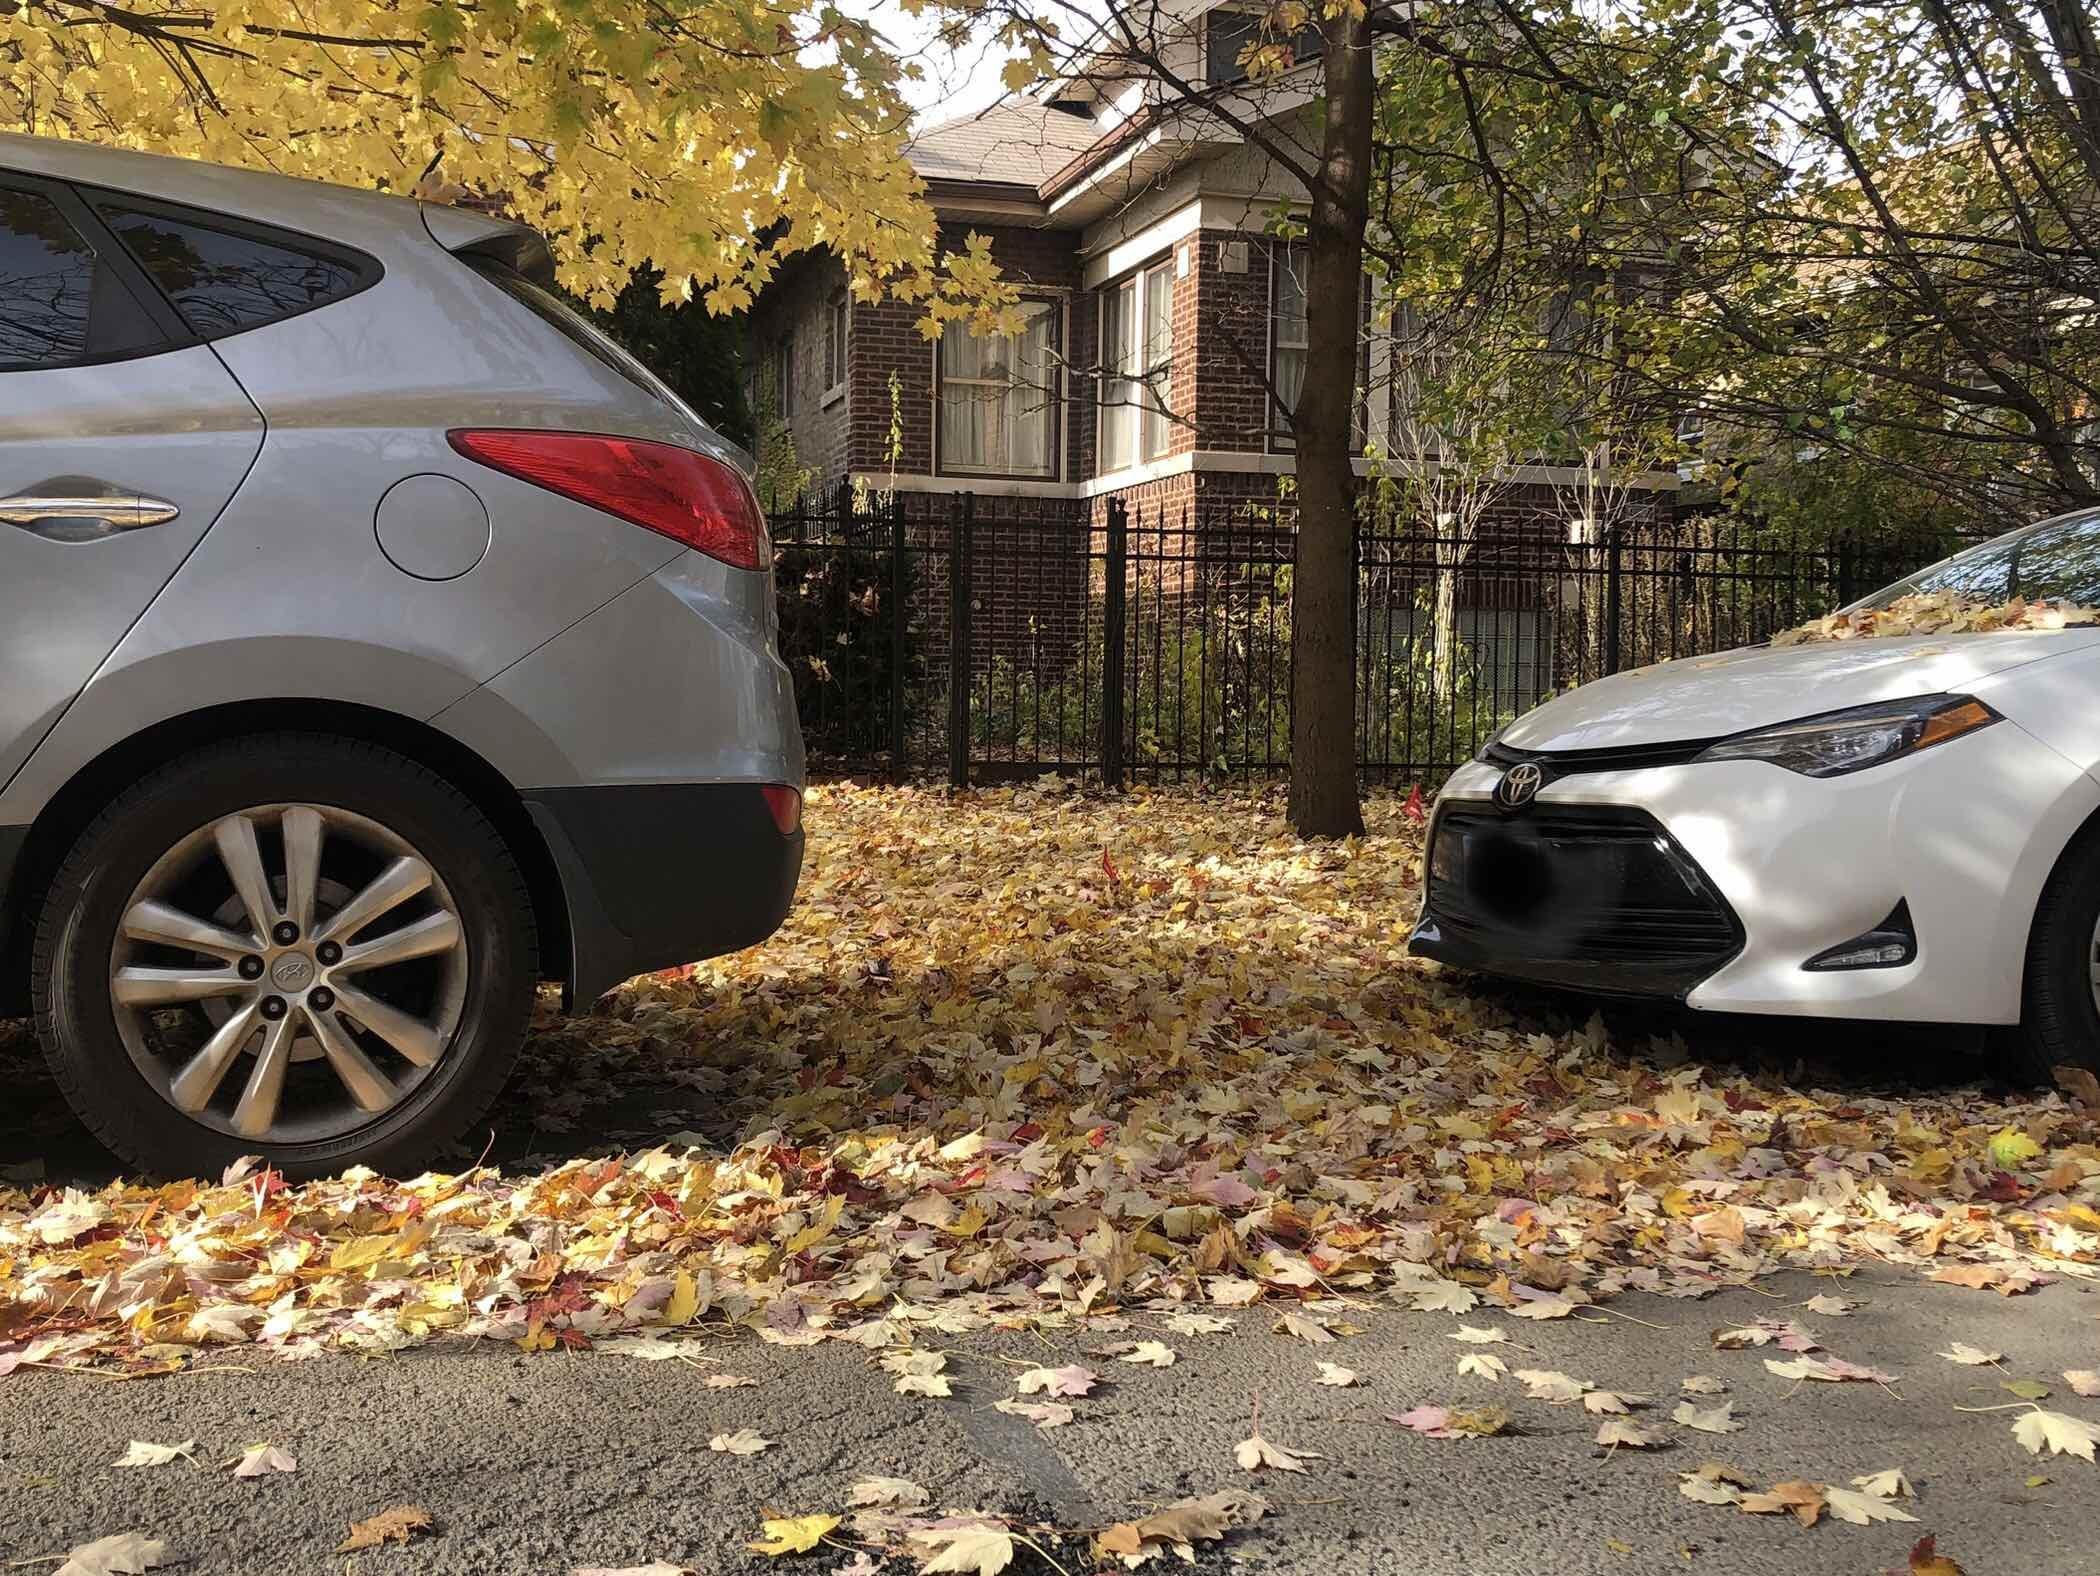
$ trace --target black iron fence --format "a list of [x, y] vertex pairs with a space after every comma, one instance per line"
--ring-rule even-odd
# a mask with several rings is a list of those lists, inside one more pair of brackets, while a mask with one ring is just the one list
[[[1274, 503], [1145, 508], [1115, 500], [1019, 500], [956, 494], [863, 498], [841, 490], [773, 516], [783, 655], [793, 672], [813, 770], [985, 782], [1047, 772], [1097, 771], [1108, 781], [1280, 772], [1290, 761], [1290, 583], [1297, 540], [1291, 509]], [[1644, 663], [1753, 643], [1895, 580], [1952, 549], [1945, 539], [1789, 538], [1737, 524], [1640, 520], [1591, 534], [1546, 511], [1492, 519], [1473, 531], [1422, 532], [1397, 519], [1359, 525], [1355, 622], [1358, 763], [1369, 777], [1436, 782], [1506, 721], [1566, 687]]]

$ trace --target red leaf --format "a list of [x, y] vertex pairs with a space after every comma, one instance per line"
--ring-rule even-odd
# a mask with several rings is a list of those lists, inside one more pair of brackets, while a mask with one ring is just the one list
[[1120, 880], [1119, 872], [1108, 849], [1104, 847], [1101, 862], [1102, 868], [1112, 885]]
[[1408, 797], [1403, 807], [1403, 812], [1411, 823], [1419, 825], [1426, 822], [1427, 816], [1419, 785], [1411, 785]]

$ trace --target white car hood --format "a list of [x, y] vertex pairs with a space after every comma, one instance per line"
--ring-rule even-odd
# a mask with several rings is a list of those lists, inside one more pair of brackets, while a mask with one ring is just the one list
[[2100, 627], [2041, 632], [2022, 631], [1818, 642], [1784, 648], [1757, 647], [1651, 665], [1602, 679], [1555, 698], [1519, 718], [1500, 740], [1513, 749], [1547, 751], [1606, 749], [1707, 739], [1882, 700], [1959, 691], [1987, 675], [2100, 642]]

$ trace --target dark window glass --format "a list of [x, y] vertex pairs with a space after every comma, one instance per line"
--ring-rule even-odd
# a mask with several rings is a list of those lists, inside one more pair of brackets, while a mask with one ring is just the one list
[[501, 260], [475, 253], [460, 254], [460, 261], [519, 302], [547, 324], [613, 372], [667, 405], [683, 410], [681, 401], [661, 380], [621, 344], [579, 314], [558, 295], [528, 279]]
[[91, 248], [51, 198], [41, 193], [0, 188], [0, 369], [17, 370], [60, 366], [154, 347], [161, 338], [121, 279]]
[[372, 278], [370, 271], [343, 257], [301, 247], [292, 237], [267, 240], [153, 212], [134, 211], [108, 204], [97, 204], [105, 220], [176, 305], [187, 325], [202, 337], [220, 336], [289, 317], [355, 292]]
[[[1240, 60], [1249, 48], [1263, 38], [1263, 17], [1258, 13], [1221, 8], [1209, 12], [1205, 22], [1206, 80], [1210, 86], [1223, 86], [1243, 80], [1247, 74]], [[1308, 23], [1292, 37], [1294, 61], [1302, 62], [1320, 57], [1325, 43], [1318, 25]]]

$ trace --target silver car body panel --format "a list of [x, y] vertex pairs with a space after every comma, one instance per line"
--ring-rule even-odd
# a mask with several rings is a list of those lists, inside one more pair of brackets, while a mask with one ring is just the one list
[[[91, 761], [140, 732], [207, 707], [248, 700], [354, 703], [432, 725], [478, 753], [520, 792], [646, 783], [801, 783], [804, 763], [789, 681], [774, 652], [771, 575], [734, 571], [657, 534], [465, 458], [446, 439], [456, 427], [560, 429], [675, 442], [748, 470], [748, 459], [645, 373], [591, 350], [453, 252], [473, 248], [531, 270], [538, 238], [508, 222], [397, 197], [147, 155], [0, 133], [0, 169], [222, 214], [354, 248], [380, 264], [378, 282], [327, 305], [180, 349], [67, 371], [0, 374], [0, 481], [12, 483], [72, 469], [122, 476], [182, 506], [178, 521], [67, 551], [106, 554], [109, 570], [63, 586], [0, 555], [0, 640], [14, 674], [0, 722], [0, 830], [26, 827]], [[487, 507], [489, 548], [467, 571], [442, 580], [408, 574], [380, 548], [374, 514], [390, 486], [418, 474], [451, 478]], [[121, 443], [125, 464], [20, 459], [22, 444], [52, 444]], [[98, 608], [57, 631], [58, 612], [15, 623], [22, 608]], [[181, 431], [151, 431], [156, 409]]]

